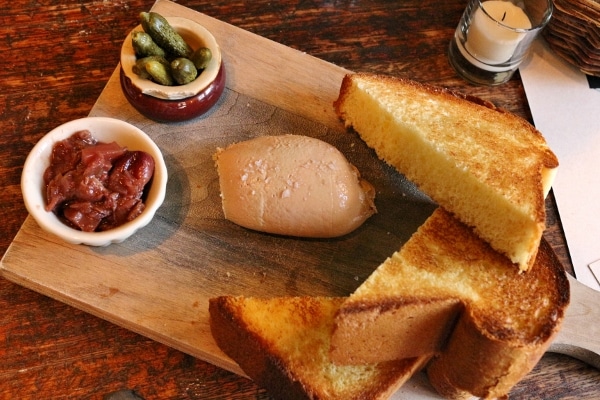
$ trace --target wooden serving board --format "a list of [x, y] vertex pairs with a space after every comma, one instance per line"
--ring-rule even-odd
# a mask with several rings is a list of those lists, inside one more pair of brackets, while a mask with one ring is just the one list
[[[163, 152], [169, 175], [166, 199], [151, 223], [123, 243], [100, 248], [68, 244], [41, 230], [32, 218], [28, 217], [2, 260], [1, 272], [8, 279], [237, 373], [243, 372], [215, 346], [208, 325], [208, 298], [219, 295], [281, 296], [286, 295], [348, 296], [387, 257], [399, 248], [436, 208], [431, 201], [395, 172], [380, 162], [358, 137], [346, 131], [334, 112], [332, 104], [337, 97], [346, 70], [168, 1], [158, 1], [152, 9], [166, 16], [180, 16], [197, 21], [213, 33], [222, 49], [227, 82], [223, 96], [208, 114], [187, 122], [177, 123], [158, 123], [142, 116], [125, 99], [119, 83], [118, 66], [89, 115], [118, 118], [137, 126], [151, 136]], [[221, 207], [218, 178], [212, 157], [218, 147], [262, 135], [276, 135], [286, 133], [300, 134], [319, 138], [335, 145], [378, 190], [376, 204], [380, 212], [355, 232], [339, 239], [317, 240], [282, 237], [246, 230], [224, 219]]]
[[[227, 78], [227, 87], [221, 99], [208, 114], [187, 122], [163, 124], [144, 118], [126, 101], [119, 84], [118, 66], [89, 115], [122, 119], [139, 127], [151, 136], [163, 152], [169, 173], [166, 199], [151, 224], [123, 243], [101, 248], [67, 244], [41, 230], [31, 217], [27, 219], [2, 260], [0, 272], [8, 279], [243, 376], [239, 367], [219, 350], [211, 336], [208, 323], [208, 298], [220, 295], [272, 296], [309, 295], [346, 296], [362, 283], [381, 262], [399, 248], [435, 209], [436, 205], [400, 175], [380, 161], [356, 135], [345, 130], [332, 108], [346, 70], [168, 1], [160, 0], [152, 9], [166, 16], [182, 16], [197, 21], [212, 32], [222, 49]], [[335, 145], [377, 189], [376, 204], [379, 212], [353, 233], [338, 239], [316, 240], [282, 237], [246, 230], [223, 219], [217, 174], [212, 158], [217, 147], [263, 135], [276, 135], [285, 133], [300, 134], [319, 138]], [[418, 385], [407, 385], [407, 391], [419, 391]], [[425, 397], [436, 397], [425, 388]], [[580, 326], [571, 326], [574, 333]]]

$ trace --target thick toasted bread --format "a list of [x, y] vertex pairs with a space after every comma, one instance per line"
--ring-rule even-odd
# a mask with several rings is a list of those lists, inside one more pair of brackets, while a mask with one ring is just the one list
[[329, 361], [329, 348], [334, 316], [344, 298], [304, 297], [287, 297], [266, 299], [237, 297], [218, 297], [210, 300], [209, 306], [211, 331], [219, 347], [229, 356], [240, 365], [243, 371], [259, 385], [267, 389], [274, 398], [289, 400], [300, 399], [385, 400], [429, 360], [426, 356], [404, 360], [356, 366], [336, 366]]
[[438, 208], [399, 251], [386, 260], [342, 305], [337, 313], [331, 343], [331, 359], [340, 364], [372, 363], [430, 353], [436, 353], [428, 367], [430, 381], [442, 395], [451, 399], [472, 395], [486, 398], [503, 396], [534, 367], [560, 328], [569, 300], [569, 285], [565, 272], [547, 243], [543, 239], [533, 268], [526, 273], [520, 273], [507, 258], [495, 251], [467, 227], [442, 208]]
[[535, 257], [545, 225], [545, 197], [550, 188], [558, 161], [540, 133], [525, 120], [496, 108], [489, 103], [454, 94], [446, 90], [417, 83], [413, 81], [371, 74], [350, 74], [343, 79], [339, 97], [334, 104], [336, 112], [348, 127], [353, 127], [378, 156], [414, 182], [435, 201], [456, 216], [498, 251], [506, 255], [523, 270], [527, 270]]

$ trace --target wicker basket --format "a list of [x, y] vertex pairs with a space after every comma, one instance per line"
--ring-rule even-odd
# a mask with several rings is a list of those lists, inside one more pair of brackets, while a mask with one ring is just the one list
[[566, 60], [577, 67], [583, 72], [590, 75], [600, 76], [600, 0], [554, 0], [554, 12], [552, 18], [544, 32], [544, 36], [553, 51]]

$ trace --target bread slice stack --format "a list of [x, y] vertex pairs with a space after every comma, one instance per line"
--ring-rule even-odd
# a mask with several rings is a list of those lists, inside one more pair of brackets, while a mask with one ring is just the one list
[[364, 74], [346, 75], [334, 108], [347, 127], [353, 127], [378, 156], [414, 182], [440, 206], [403, 248], [383, 263], [344, 303], [337, 314], [332, 343], [332, 359], [339, 363], [358, 363], [400, 358], [431, 352], [437, 354], [427, 368], [431, 383], [447, 398], [480, 397], [502, 397], [533, 368], [559, 329], [569, 300], [569, 289], [564, 270], [556, 261], [546, 243], [540, 246], [545, 225], [545, 199], [559, 163], [541, 134], [525, 121], [488, 103], [408, 80]]
[[[358, 289], [346, 299], [310, 298], [261, 299], [225, 297], [211, 300], [211, 329], [218, 344], [249, 376], [279, 398], [330, 399], [382, 399], [429, 359], [426, 369], [431, 383], [444, 398], [502, 397], [533, 368], [559, 330], [569, 301], [569, 287], [565, 272], [542, 236], [545, 225], [544, 199], [558, 163], [540, 133], [523, 120], [486, 104], [406, 80], [363, 74], [346, 75], [334, 108], [347, 127], [353, 127], [381, 159], [398, 169], [441, 205], [401, 249], [386, 259]], [[378, 390], [360, 379], [366, 369], [372, 372], [371, 378]]]
[[341, 365], [356, 365], [412, 357], [425, 354], [435, 354], [427, 369], [431, 384], [446, 398], [460, 398], [474, 396], [485, 398], [502, 397], [535, 366], [560, 328], [569, 299], [569, 285], [564, 270], [545, 241], [540, 246], [534, 265], [527, 273], [520, 273], [505, 256], [497, 252], [444, 209], [438, 208], [399, 251], [382, 263], [372, 274], [340, 307], [336, 315], [331, 344], [331, 360]]

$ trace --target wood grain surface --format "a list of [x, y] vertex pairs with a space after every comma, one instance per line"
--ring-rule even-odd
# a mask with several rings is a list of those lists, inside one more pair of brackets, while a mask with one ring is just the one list
[[[145, 398], [241, 398], [267, 398], [266, 394], [247, 380], [54, 300], [0, 279], [0, 398], [100, 398], [108, 392], [130, 388]], [[8, 62], [0, 72], [3, 91], [0, 98], [0, 119], [3, 129], [0, 135], [2, 198], [0, 211], [4, 224], [0, 244], [3, 254], [26, 218], [18, 185], [21, 167], [29, 150], [44, 133], [60, 123], [88, 114], [115, 70], [121, 42], [129, 30], [137, 24], [137, 13], [152, 7], [152, 2], [135, 1], [125, 2], [48, 1], [36, 3], [16, 1], [0, 6], [3, 20], [1, 49]], [[185, 6], [350, 70], [388, 73], [446, 86], [485, 98], [530, 120], [524, 92], [518, 76], [500, 88], [472, 87], [456, 77], [446, 62], [446, 47], [464, 6], [461, 2], [357, 2], [226, 2], [179, 1]], [[598, 396], [598, 371], [568, 357], [548, 353], [530, 375], [513, 390], [511, 398], [594, 398]], [[570, 264], [554, 202], [548, 199], [549, 226], [546, 236], [567, 268]]]

